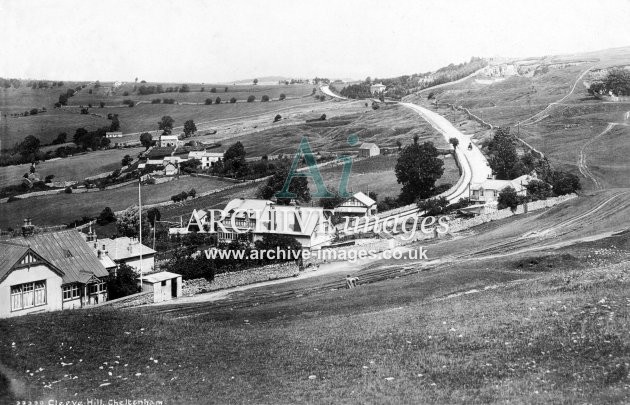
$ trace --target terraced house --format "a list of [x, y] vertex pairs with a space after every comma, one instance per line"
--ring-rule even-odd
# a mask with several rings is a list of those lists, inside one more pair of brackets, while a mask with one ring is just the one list
[[26, 222], [23, 231], [23, 236], [0, 241], [0, 318], [19, 316], [31, 313], [77, 308], [95, 304], [107, 300], [106, 278], [109, 274], [102, 262], [80, 234], [73, 230], [36, 234], [29, 233], [34, 227]]

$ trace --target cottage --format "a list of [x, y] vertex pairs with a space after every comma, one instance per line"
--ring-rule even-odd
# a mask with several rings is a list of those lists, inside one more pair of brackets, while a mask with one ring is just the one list
[[370, 157], [380, 155], [380, 148], [374, 143], [369, 143], [366, 142], [362, 143], [359, 149], [359, 156], [362, 157]]
[[192, 151], [188, 153], [188, 159], [195, 159], [201, 161], [201, 169], [207, 169], [215, 165], [215, 164], [223, 159], [223, 153], [213, 152], [209, 152], [205, 151]]
[[77, 308], [107, 301], [106, 277], [110, 274], [79, 232], [72, 230], [38, 234], [31, 234], [34, 228], [28, 220], [23, 227], [23, 236], [0, 241], [0, 318], [18, 316], [32, 313]]
[[470, 184], [470, 200], [476, 202], [483, 202], [487, 203], [496, 201], [501, 191], [507, 187], [511, 187], [515, 189], [518, 195], [522, 196], [526, 196], [526, 187], [530, 181], [536, 179], [535, 173], [534, 175], [524, 175], [512, 180], [504, 180], [488, 179], [483, 182]]
[[377, 207], [376, 203], [373, 199], [361, 192], [357, 192], [351, 197], [345, 201], [335, 209], [335, 213], [339, 213], [343, 216], [372, 216], [377, 214]]
[[155, 266], [155, 255], [156, 251], [144, 245], [134, 238], [122, 237], [113, 239], [105, 238], [98, 241], [98, 246], [102, 246], [102, 251], [112, 259], [117, 265], [124, 264], [131, 266], [138, 274], [141, 269], [144, 274], [153, 271]]

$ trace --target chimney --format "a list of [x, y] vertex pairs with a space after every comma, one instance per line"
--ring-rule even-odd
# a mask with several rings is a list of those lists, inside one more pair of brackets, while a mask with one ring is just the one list
[[32, 224], [30, 218], [24, 218], [23, 222], [22, 231], [22, 235], [25, 237], [31, 236], [34, 232], [34, 228], [35, 228]]
[[100, 259], [102, 255], [102, 254], [101, 250], [97, 250], [97, 257]]

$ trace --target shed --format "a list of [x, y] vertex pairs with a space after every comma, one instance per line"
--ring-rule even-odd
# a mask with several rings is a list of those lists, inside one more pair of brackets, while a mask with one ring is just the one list
[[380, 155], [380, 148], [374, 143], [370, 143], [364, 142], [366, 143], [362, 143], [359, 149], [359, 156], [362, 157], [368, 157]]
[[153, 302], [161, 302], [170, 300], [182, 296], [182, 276], [178, 274], [164, 271], [147, 275], [142, 279], [142, 291], [145, 292], [152, 291], [154, 294]]

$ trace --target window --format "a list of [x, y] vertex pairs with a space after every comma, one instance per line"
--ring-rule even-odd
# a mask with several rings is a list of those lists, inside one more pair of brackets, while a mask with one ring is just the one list
[[11, 309], [12, 311], [30, 308], [32, 307], [46, 305], [46, 280], [42, 280], [36, 282], [26, 283], [19, 285], [11, 286]]
[[102, 292], [106, 290], [106, 287], [105, 282], [100, 281], [100, 282], [92, 284], [89, 284], [88, 289], [89, 287], [89, 294], [96, 294], [100, 292]]
[[77, 298], [81, 295], [80, 294], [79, 286], [75, 284], [70, 284], [72, 285], [64, 285], [63, 288], [63, 300], [69, 300]]

